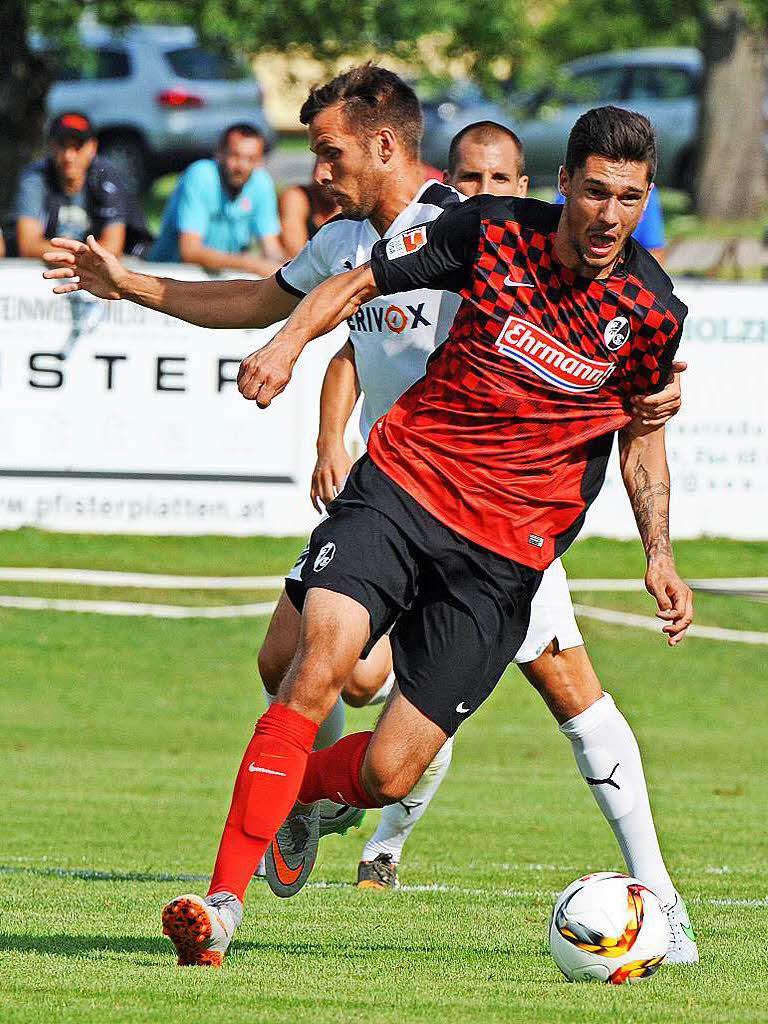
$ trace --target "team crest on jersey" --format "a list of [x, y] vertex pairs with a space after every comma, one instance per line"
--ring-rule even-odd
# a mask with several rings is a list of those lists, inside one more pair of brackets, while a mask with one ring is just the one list
[[562, 390], [570, 392], [582, 392], [598, 390], [612, 374], [616, 364], [601, 360], [590, 359], [569, 348], [540, 327], [510, 314], [494, 344], [501, 353], [525, 366], [542, 379]]
[[407, 229], [390, 239], [386, 246], [386, 255], [389, 260], [397, 259], [415, 252], [427, 242], [427, 230], [426, 225], [418, 225], [418, 226]]
[[628, 319], [623, 316], [617, 316], [608, 322], [604, 331], [604, 340], [607, 348], [611, 351], [617, 351], [628, 341], [630, 333], [630, 325]]

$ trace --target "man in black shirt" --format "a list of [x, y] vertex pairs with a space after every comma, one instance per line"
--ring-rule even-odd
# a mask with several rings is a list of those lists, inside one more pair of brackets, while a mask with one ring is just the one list
[[18, 256], [39, 259], [51, 246], [50, 239], [57, 236], [82, 240], [93, 233], [103, 246], [116, 255], [122, 254], [125, 244], [129, 197], [114, 167], [105, 159], [97, 155], [98, 144], [90, 120], [80, 113], [70, 112], [56, 116], [50, 127], [48, 139], [49, 155], [25, 168], [21, 174], [14, 209]]

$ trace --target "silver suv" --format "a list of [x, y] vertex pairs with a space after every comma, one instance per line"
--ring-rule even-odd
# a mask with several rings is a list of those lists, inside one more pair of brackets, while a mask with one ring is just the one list
[[247, 64], [230, 55], [202, 48], [193, 29], [183, 26], [137, 25], [120, 32], [85, 24], [79, 31], [85, 58], [67, 62], [59, 51], [40, 37], [30, 40], [34, 48], [50, 55], [54, 82], [47, 97], [47, 112], [50, 118], [65, 110], [80, 110], [91, 119], [99, 136], [101, 153], [118, 165], [128, 186], [138, 190], [152, 176], [185, 167], [191, 160], [211, 153], [222, 130], [233, 122], [246, 121], [263, 130], [269, 147], [275, 136], [264, 115], [262, 91]]
[[577, 60], [559, 69], [551, 84], [529, 97], [518, 99], [518, 116], [508, 121], [524, 141], [527, 167], [534, 186], [554, 186], [557, 169], [563, 160], [569, 132], [577, 118], [588, 109], [597, 105], [610, 104], [635, 110], [646, 115], [656, 129], [659, 161], [657, 180], [662, 185], [691, 190], [703, 59], [697, 50], [682, 48], [651, 48], [603, 54]]

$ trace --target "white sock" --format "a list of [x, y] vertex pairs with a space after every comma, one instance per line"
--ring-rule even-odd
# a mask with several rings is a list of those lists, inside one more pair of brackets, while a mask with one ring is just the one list
[[[345, 728], [345, 706], [340, 696], [317, 732], [313, 750], [319, 750], [331, 746], [343, 736]], [[277, 700], [276, 696], [269, 693], [265, 687], [264, 692], [269, 707]]]
[[385, 702], [391, 691], [394, 685], [395, 681], [394, 671], [391, 671], [383, 684], [380, 688], [367, 703], [365, 706], [371, 706], [380, 704]]
[[675, 891], [661, 854], [652, 816], [639, 749], [633, 732], [609, 694], [605, 693], [601, 698], [584, 711], [560, 726], [560, 731], [570, 739], [578, 767], [614, 833], [624, 856], [629, 873], [647, 884], [665, 904], [674, 899]]
[[378, 854], [389, 853], [395, 863], [399, 863], [404, 845], [414, 827], [424, 814], [444, 779], [451, 761], [454, 737], [450, 737], [437, 754], [425, 771], [422, 777], [409, 794], [401, 801], [383, 808], [378, 828], [363, 850], [361, 860], [372, 861]]

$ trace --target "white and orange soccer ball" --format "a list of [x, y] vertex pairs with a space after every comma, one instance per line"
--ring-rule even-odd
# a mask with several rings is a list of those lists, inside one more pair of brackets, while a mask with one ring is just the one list
[[557, 899], [551, 919], [549, 938], [551, 954], [560, 969], [570, 981], [598, 981], [619, 984], [628, 981], [632, 982], [650, 977], [661, 964], [668, 950], [670, 935], [668, 920], [657, 896], [637, 879], [615, 872], [598, 872], [580, 878], [571, 883]]

